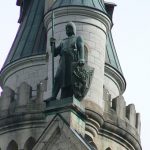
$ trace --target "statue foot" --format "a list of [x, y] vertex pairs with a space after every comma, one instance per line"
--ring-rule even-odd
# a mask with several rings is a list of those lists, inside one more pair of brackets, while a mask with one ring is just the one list
[[57, 100], [55, 96], [54, 98], [53, 96], [49, 98], [48, 101], [52, 101]]
[[56, 97], [51, 97], [48, 99], [44, 100], [44, 102], [47, 102], [57, 100]]

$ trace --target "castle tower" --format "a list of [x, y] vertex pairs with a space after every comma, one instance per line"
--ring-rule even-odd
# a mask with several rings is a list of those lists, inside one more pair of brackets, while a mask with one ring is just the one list
[[[0, 148], [3, 150], [16, 150], [23, 149], [28, 150], [32, 149], [37, 150], [47, 149], [52, 150], [66, 149], [77, 150], [75, 149], [84, 150], [92, 149], [103, 150], [141, 150], [140, 139], [140, 114], [137, 113], [133, 104], [126, 106], [126, 102], [122, 96], [126, 88], [126, 83], [116, 52], [112, 37], [111, 30], [113, 25], [112, 18], [115, 4], [105, 2], [102, 0], [17, 0], [17, 5], [20, 6], [19, 29], [8, 56], [0, 73], [0, 83], [3, 90], [0, 99]], [[76, 27], [76, 36], [82, 35], [84, 42], [85, 58], [87, 65], [94, 68], [94, 72], [89, 90], [82, 100], [79, 100], [74, 97], [69, 97], [62, 100], [58, 94], [58, 100], [44, 102], [51, 97], [52, 89], [52, 57], [50, 43], [50, 39], [52, 36], [52, 13], [54, 13], [54, 36], [56, 40], [56, 45], [59, 45], [62, 40], [66, 38], [65, 26], [69, 22], [74, 22]], [[54, 64], [55, 73], [59, 65], [59, 58], [56, 58]]]

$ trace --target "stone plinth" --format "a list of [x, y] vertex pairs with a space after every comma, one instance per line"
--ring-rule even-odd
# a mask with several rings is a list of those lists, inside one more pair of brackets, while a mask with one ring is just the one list
[[53, 120], [53, 117], [57, 114], [58, 114], [62, 115], [65, 120], [69, 126], [75, 130], [83, 136], [84, 136], [85, 132], [85, 120], [86, 118], [84, 106], [78, 100], [73, 97], [68, 97], [70, 98], [67, 98], [59, 100], [49, 101], [47, 99], [46, 103], [46, 107], [45, 111], [44, 111], [47, 117], [48, 121]]

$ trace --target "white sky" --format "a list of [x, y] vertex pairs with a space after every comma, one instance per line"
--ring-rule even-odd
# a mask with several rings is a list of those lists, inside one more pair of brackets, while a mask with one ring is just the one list
[[[141, 137], [143, 150], [149, 150], [149, 145], [150, 123], [150, 116], [149, 118], [150, 110], [150, 98], [149, 94], [150, 86], [150, 51], [149, 53], [150, 45], [149, 47], [150, 41], [150, 10], [149, 8], [150, 4], [150, 0], [119, 0], [121, 1], [113, 0], [108, 0], [117, 4], [117, 7], [115, 8], [113, 20], [114, 22], [113, 33], [114, 41], [119, 59], [124, 73], [125, 78], [127, 82], [127, 87], [126, 91], [124, 95], [127, 104], [134, 103], [136, 107], [137, 112], [141, 113], [142, 126]], [[0, 68], [1, 68], [11, 46], [17, 31], [18, 27], [17, 21], [19, 16], [19, 7], [15, 6], [16, 0], [1, 0], [0, 9]]]

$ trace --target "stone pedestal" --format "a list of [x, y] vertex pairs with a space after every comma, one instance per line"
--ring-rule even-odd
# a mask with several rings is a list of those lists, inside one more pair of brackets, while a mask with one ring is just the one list
[[85, 131], [85, 118], [86, 120], [85, 110], [84, 106], [78, 100], [73, 97], [69, 97], [64, 99], [51, 101], [46, 101], [46, 108], [44, 112], [45, 112], [48, 121], [53, 120], [53, 119], [55, 115], [59, 115], [63, 117], [64, 121], [72, 128], [75, 130], [84, 137]]

